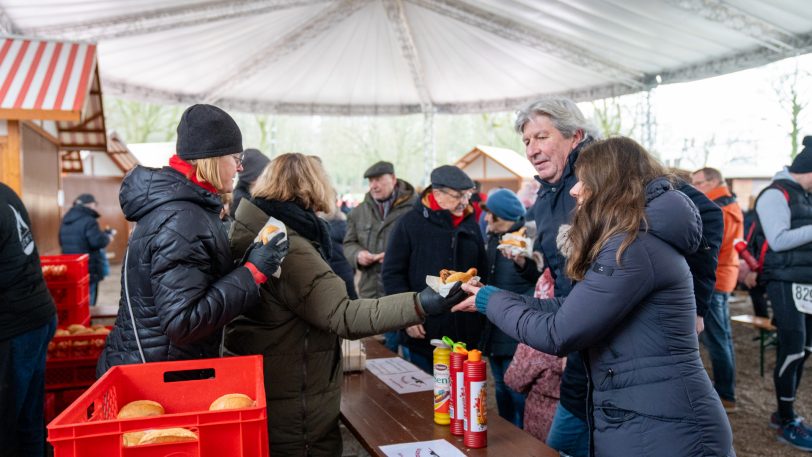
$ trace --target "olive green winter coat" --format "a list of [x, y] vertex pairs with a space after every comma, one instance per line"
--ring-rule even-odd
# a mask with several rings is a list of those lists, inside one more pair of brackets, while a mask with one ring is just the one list
[[357, 258], [359, 252], [366, 250], [373, 254], [377, 254], [386, 250], [389, 235], [398, 219], [411, 210], [417, 197], [413, 186], [405, 181], [398, 179], [396, 189], [397, 195], [386, 217], [382, 217], [381, 211], [371, 195], [367, 193], [363, 202], [356, 207], [348, 214], [347, 229], [343, 244], [345, 256], [352, 266], [362, 273], [358, 285], [358, 295], [363, 298], [377, 298], [385, 295], [383, 284], [381, 280], [382, 263], [377, 263], [367, 266], [358, 265]]
[[[281, 278], [271, 278], [261, 288], [261, 303], [236, 319], [227, 328], [225, 344], [228, 350], [239, 355], [260, 354], [264, 356], [264, 379], [267, 403], [270, 449], [272, 457], [301, 456], [340, 456], [342, 448], [338, 425], [342, 376], [340, 338], [356, 339], [421, 323], [423, 312], [415, 293], [403, 293], [379, 299], [349, 300], [343, 282], [322, 258], [314, 244], [288, 228], [290, 248], [281, 266]], [[230, 237], [230, 245], [235, 258], [240, 258], [268, 219], [268, 215], [245, 198], [237, 209]]]

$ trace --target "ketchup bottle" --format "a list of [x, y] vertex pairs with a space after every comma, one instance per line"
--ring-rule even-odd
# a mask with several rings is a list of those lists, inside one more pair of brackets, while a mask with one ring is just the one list
[[469, 448], [481, 448], [487, 446], [487, 399], [486, 376], [486, 363], [481, 360], [481, 351], [471, 349], [468, 353], [468, 360], [464, 362], [465, 410], [463, 441], [464, 445]]
[[464, 363], [467, 358], [467, 350], [456, 345], [450, 356], [451, 400], [449, 409], [450, 421], [450, 431], [452, 435], [461, 436], [464, 434], [465, 389], [464, 378]]

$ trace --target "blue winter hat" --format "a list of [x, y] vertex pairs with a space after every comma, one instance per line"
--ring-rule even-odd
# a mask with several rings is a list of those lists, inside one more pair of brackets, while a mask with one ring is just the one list
[[499, 189], [489, 195], [486, 202], [482, 205], [483, 209], [504, 220], [517, 221], [525, 216], [526, 211], [523, 205], [515, 193], [507, 189]]

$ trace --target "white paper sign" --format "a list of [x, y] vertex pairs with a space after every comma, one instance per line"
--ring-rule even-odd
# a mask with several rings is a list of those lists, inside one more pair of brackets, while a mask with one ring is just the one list
[[399, 394], [426, 391], [433, 391], [434, 385], [434, 380], [432, 376], [424, 372], [414, 365], [398, 357], [386, 358], [368, 359], [366, 362], [366, 369]]
[[812, 284], [802, 284], [792, 283], [792, 295], [796, 307], [801, 313], [812, 314]]
[[445, 440], [441, 439], [432, 441], [407, 443], [383, 446], [380, 446], [381, 451], [388, 457], [464, 457], [466, 455]]

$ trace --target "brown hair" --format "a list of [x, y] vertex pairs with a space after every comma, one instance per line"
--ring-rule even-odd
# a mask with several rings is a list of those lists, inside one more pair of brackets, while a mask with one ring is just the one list
[[315, 211], [330, 212], [335, 200], [335, 195], [326, 172], [320, 162], [300, 153], [287, 153], [277, 157], [263, 170], [252, 188], [252, 195], [256, 197], [275, 200], [296, 202], [306, 209]]
[[666, 169], [636, 141], [623, 137], [614, 137], [592, 143], [580, 153], [575, 165], [578, 178], [582, 183], [584, 195], [582, 202], [575, 214], [569, 237], [573, 248], [567, 264], [567, 274], [576, 281], [582, 280], [606, 242], [613, 236], [626, 234], [615, 259], [619, 265], [623, 253], [632, 243], [645, 220], [646, 185], [655, 178], [666, 175]]

